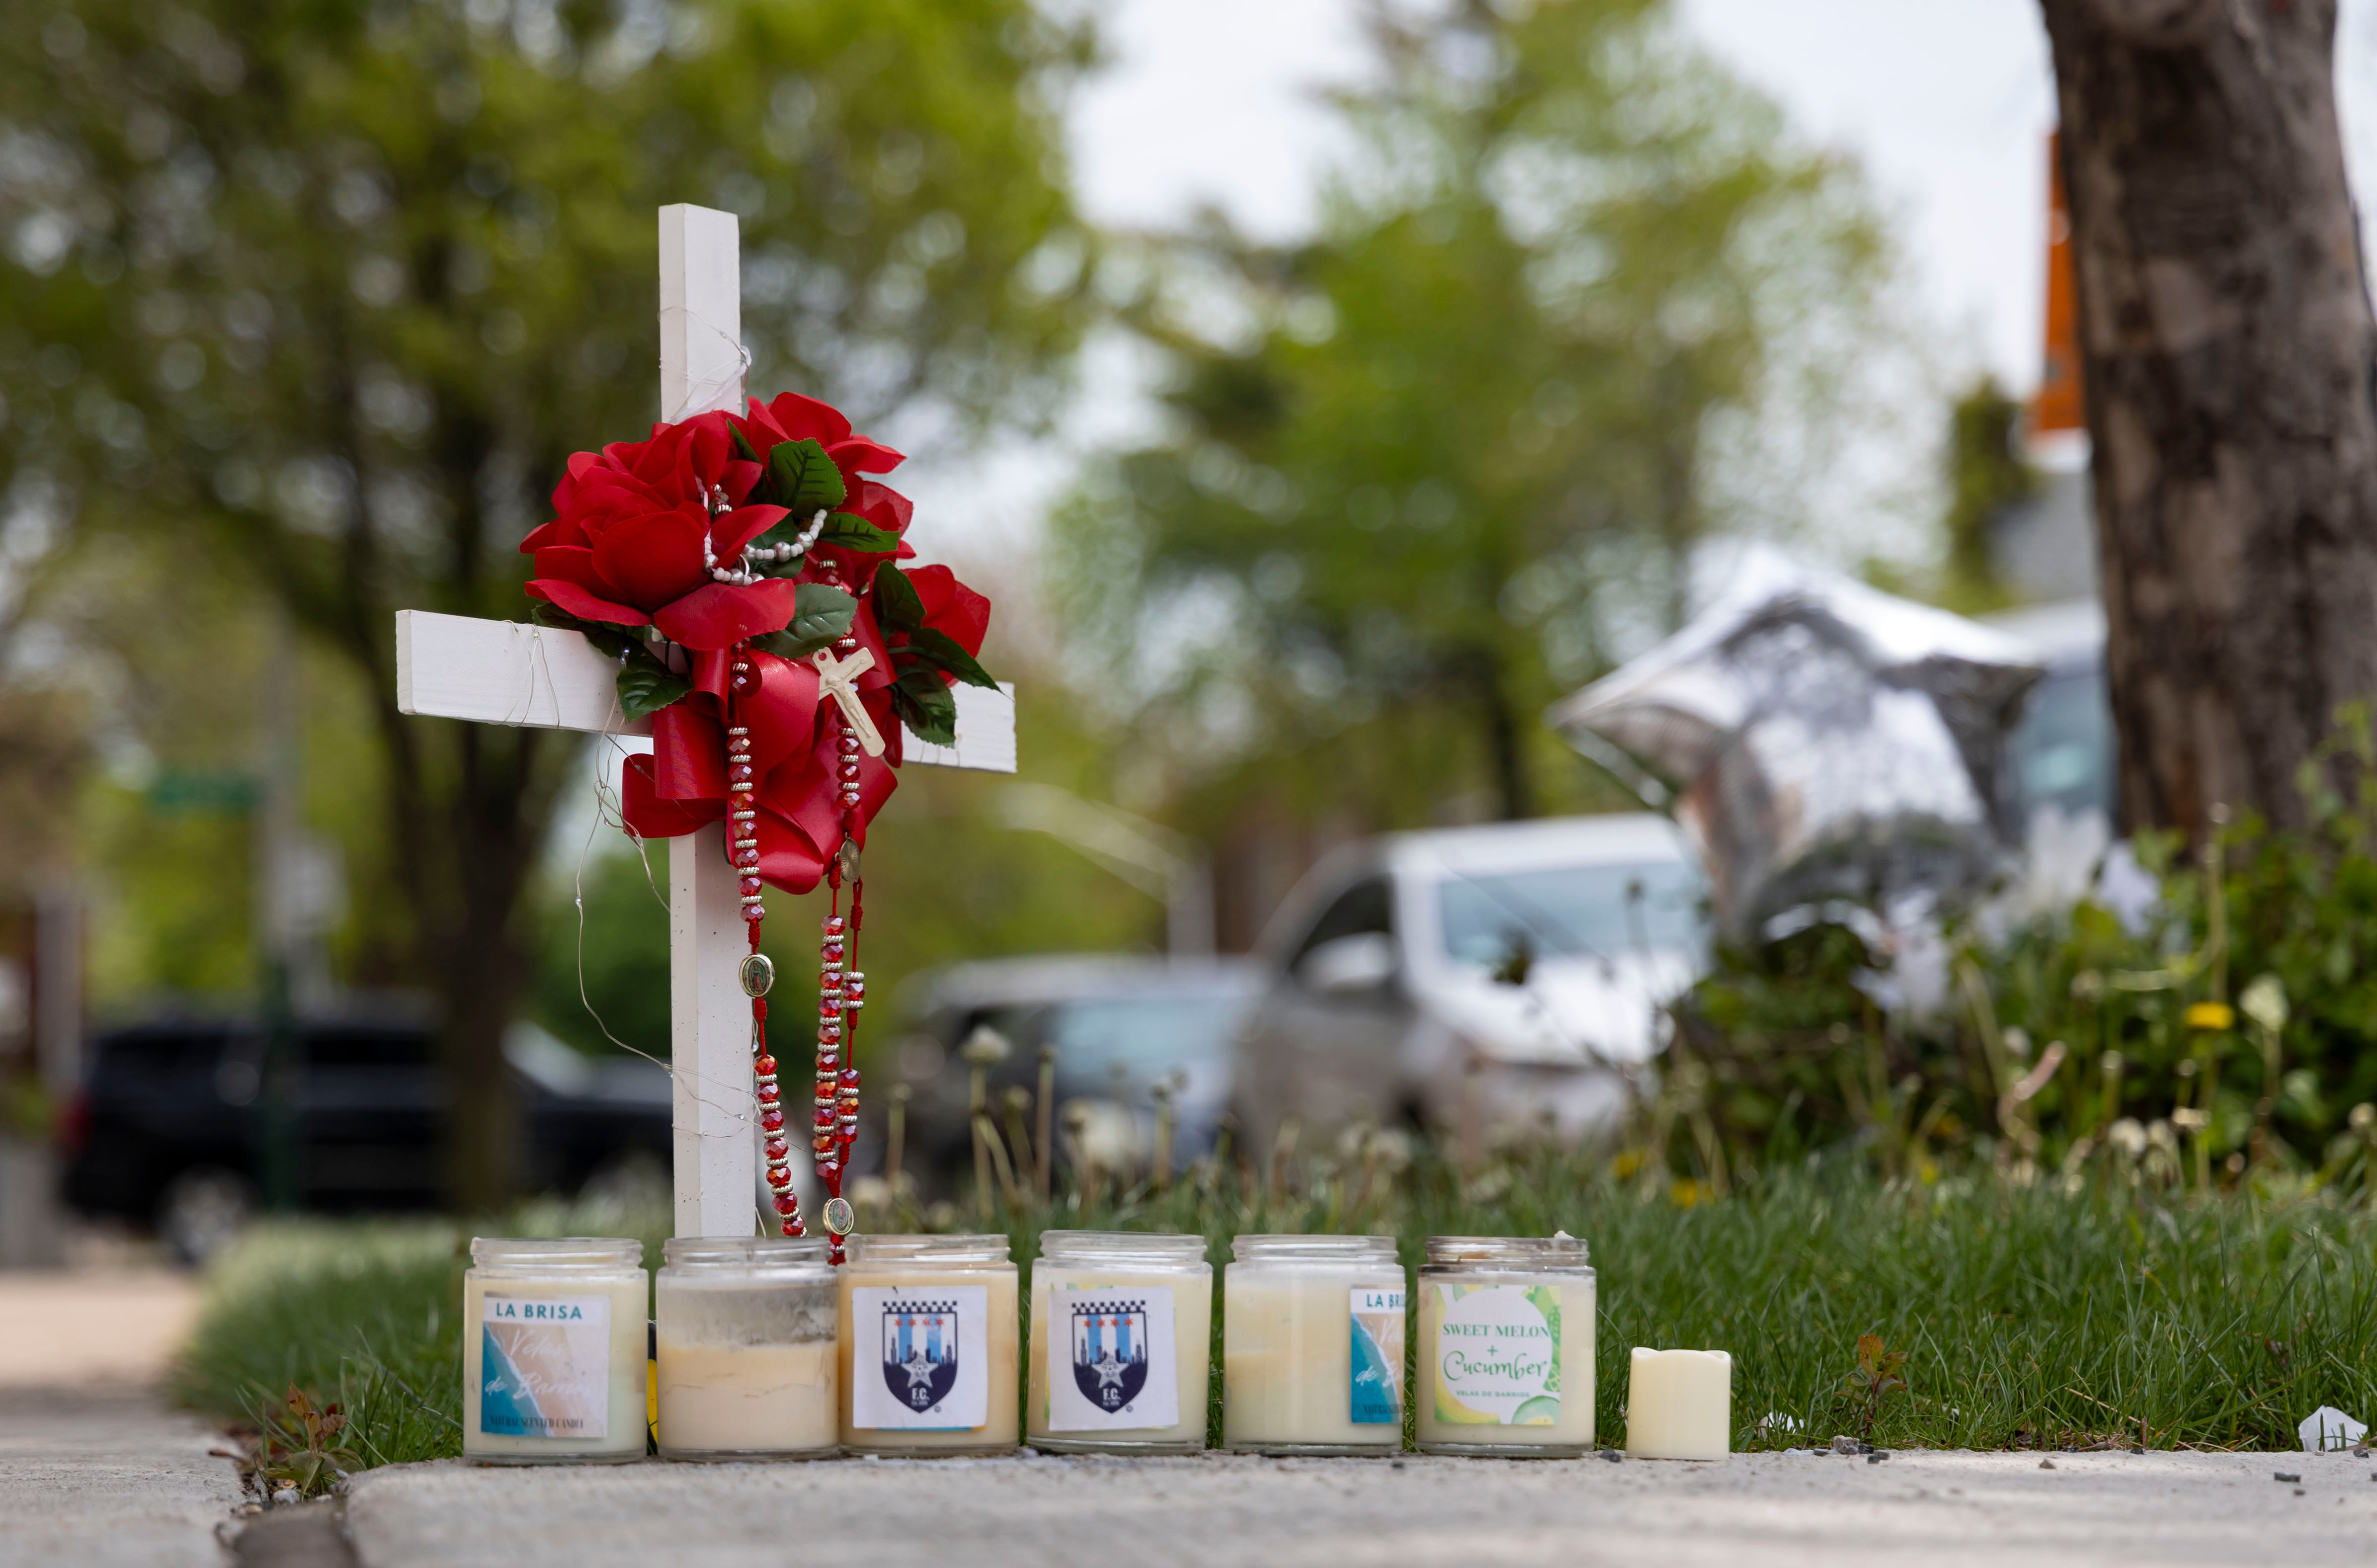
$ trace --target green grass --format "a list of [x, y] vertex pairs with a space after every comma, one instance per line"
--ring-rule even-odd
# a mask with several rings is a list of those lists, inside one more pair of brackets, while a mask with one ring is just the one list
[[[1234, 1173], [1118, 1203], [1071, 1196], [1008, 1226], [1023, 1259], [1044, 1227], [1202, 1230], [1218, 1266], [1237, 1230], [1378, 1230], [1396, 1233], [1408, 1266], [1429, 1234], [1573, 1234], [1588, 1239], [1599, 1275], [1597, 1422], [1604, 1442], [1622, 1441], [1626, 1350], [1632, 1345], [1726, 1348], [1734, 1355], [1736, 1448], [1774, 1447], [1848, 1431], [1887, 1446], [2056, 1447], [2112, 1438], [2156, 1446], [2294, 1448], [2296, 1422], [2323, 1403], [2365, 1418], [2377, 1407], [2377, 1216], [2329, 1196], [2160, 1196], [2112, 1178], [2074, 1192], [1977, 1176], [1889, 1185], [1851, 1168], [1762, 1177], [1726, 1199], [1681, 1204], [1611, 1179], [1603, 1161], [1522, 1155], [1468, 1182], [1427, 1158], [1394, 1181], [1324, 1177], [1297, 1197], [1272, 1197]], [[206, 1311], [175, 1374], [176, 1393], [197, 1409], [236, 1420], [293, 1382], [346, 1406], [360, 1451], [374, 1464], [459, 1453], [460, 1230], [448, 1223], [306, 1223], [259, 1228], [213, 1272]], [[1867, 1432], [1842, 1385], [1868, 1333], [1905, 1352], [1906, 1392], [1889, 1396]], [[663, 1215], [543, 1205], [506, 1222], [517, 1232], [640, 1234], [653, 1252]], [[1769, 1412], [1799, 1423], [1761, 1430]]]

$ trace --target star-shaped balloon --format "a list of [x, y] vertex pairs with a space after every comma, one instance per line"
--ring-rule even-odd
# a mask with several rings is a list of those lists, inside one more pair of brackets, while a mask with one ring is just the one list
[[1777, 916], [1837, 899], [1885, 912], [1976, 892], [2001, 868], [2021, 831], [2008, 817], [2001, 778], [2003, 739], [2042, 668], [2013, 638], [1947, 612], [1896, 598], [1845, 577], [1786, 565], [1757, 552], [1713, 606], [1671, 638], [1550, 710], [1549, 722], [1589, 757], [1642, 774], [1647, 794], [1664, 788], [1702, 852], [1719, 933], [1733, 941], [1755, 940]]

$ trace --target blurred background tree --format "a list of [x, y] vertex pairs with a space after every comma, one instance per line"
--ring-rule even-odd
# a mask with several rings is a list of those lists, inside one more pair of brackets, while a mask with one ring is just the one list
[[1226, 839], [1233, 819], [1336, 817], [1344, 832], [1609, 804], [1538, 721], [1542, 706], [1680, 620], [1693, 547], [1727, 517], [1710, 483], [1728, 430], [1765, 418], [1819, 420], [1825, 392], [1879, 337], [1887, 255], [1853, 170], [1789, 147], [1773, 109], [1679, 39], [1666, 6], [1642, 0], [1372, 12], [1377, 83], [1338, 100], [1360, 150], [1331, 186], [1319, 236], [1286, 249], [1250, 245], [1213, 217], [1184, 247], [1155, 257], [1132, 322], [1170, 356], [1167, 437], [1095, 472], [1061, 516], [1058, 556], [1076, 615], [1123, 673], [1102, 695], [1203, 787], [1200, 825]]
[[2008, 509], [2030, 498], [2038, 489], [2038, 479], [2019, 450], [2022, 409], [1989, 375], [1969, 387], [1951, 406], [1945, 462], [1948, 493], [1945, 526], [1947, 549], [1938, 601], [1964, 614], [1978, 614], [2005, 607], [2012, 598], [1992, 560], [1990, 529]]
[[[277, 603], [362, 722], [340, 736], [340, 808], [379, 817], [350, 877], [362, 894], [359, 971], [424, 984], [440, 999], [453, 1092], [457, 1200], [481, 1209], [508, 1192], [513, 1116], [499, 1041], [521, 1002], [529, 936], [521, 916], [556, 794], [580, 743], [564, 736], [402, 718], [394, 712], [391, 613], [401, 606], [511, 617], [520, 610], [518, 543], [571, 449], [640, 434], [655, 413], [648, 354], [659, 204], [689, 199], [735, 210], [744, 221], [745, 318], [755, 388], [795, 387], [836, 400], [861, 422], [966, 431], [1028, 423], [1053, 389], [1080, 321], [1081, 238], [1069, 203], [1054, 93], [1089, 58], [1090, 38], [1015, 0], [788, 6], [747, 1], [614, 6], [496, 0], [157, 6], [83, 0], [0, 35], [0, 231], [10, 242], [0, 327], [11, 538], [40, 532], [68, 557], [55, 591], [154, 676], [153, 698], [203, 697], [185, 718], [223, 745], [222, 700], [260, 661], [289, 656], [238, 615], [197, 618], [216, 589]], [[229, 879], [212, 879], [216, 928], [240, 922]], [[156, 822], [102, 817], [101, 830], [154, 841]]]

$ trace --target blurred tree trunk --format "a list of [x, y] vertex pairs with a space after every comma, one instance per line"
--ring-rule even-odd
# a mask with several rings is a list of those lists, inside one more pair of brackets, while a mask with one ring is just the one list
[[2282, 825], [2304, 819], [2297, 772], [2335, 723], [2337, 704], [2377, 691], [2377, 419], [2371, 410], [2372, 329], [2332, 88], [2335, 0], [2041, 0], [2056, 67], [2073, 237], [2096, 506], [2108, 626], [2108, 671], [2120, 750], [2122, 818], [2130, 828], [2172, 827], [2199, 838], [2216, 805], [2254, 808]]

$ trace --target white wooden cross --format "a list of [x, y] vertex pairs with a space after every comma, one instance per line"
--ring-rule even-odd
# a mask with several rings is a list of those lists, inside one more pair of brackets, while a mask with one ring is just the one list
[[[726, 860], [723, 824], [670, 841], [671, 1011], [675, 1235], [749, 1237], [758, 1215], [756, 1121], [751, 1088], [749, 1006], [736, 977], [747, 945], [735, 872]], [[626, 736], [649, 736], [650, 722], [626, 716], [615, 697], [616, 664], [573, 630], [401, 610], [396, 616], [398, 707], [406, 713]], [[730, 213], [675, 204], [660, 209], [661, 404], [667, 421], [743, 405], [738, 220]], [[947, 748], [905, 736], [904, 762], [1008, 772], [1016, 771], [1012, 687], [991, 689], [957, 686], [956, 745]], [[830, 671], [819, 668], [828, 684], [860, 673], [849, 661]], [[788, 1038], [777, 1049], [798, 1054], [805, 1043]]]

